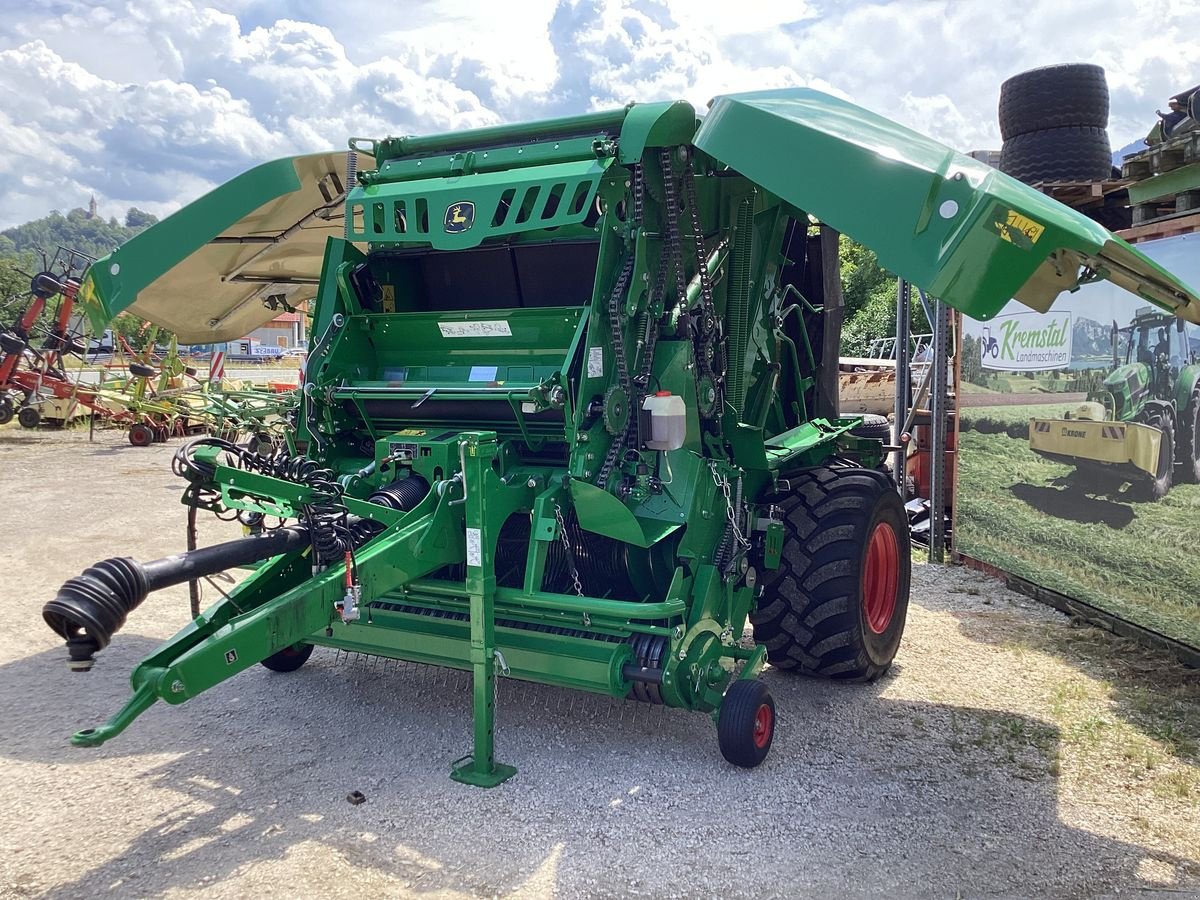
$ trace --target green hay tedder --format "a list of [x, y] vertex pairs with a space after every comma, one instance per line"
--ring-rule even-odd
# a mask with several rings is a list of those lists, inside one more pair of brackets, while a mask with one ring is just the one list
[[[174, 323], [184, 340], [218, 339], [277, 290], [294, 300], [307, 284], [316, 306], [298, 421], [285, 449], [264, 456], [208, 437], [188, 443], [175, 458], [187, 504], [281, 522], [252, 537], [141, 565], [123, 557], [99, 563], [65, 584], [43, 613], [83, 669], [151, 590], [259, 559], [265, 563], [133, 671], [133, 698], [109, 723], [73, 737], [87, 747], [108, 741], [157, 700], [179, 704], [259, 662], [276, 672], [298, 669], [317, 645], [467, 670], [473, 675], [474, 748], [452, 767], [456, 780], [491, 787], [516, 771], [494, 759], [494, 679], [509, 677], [711, 713], [725, 759], [744, 768], [760, 764], [771, 746], [776, 709], [760, 673], [767, 660], [777, 668], [841, 679], [872, 680], [887, 670], [899, 646], [909, 595], [908, 527], [900, 499], [881, 463], [886, 449], [837, 413], [837, 231], [873, 246], [885, 266], [969, 314], [987, 319], [1013, 296], [1042, 309], [1081, 278], [1108, 276], [1191, 318], [1196, 295], [1101, 227], [971, 159], [842, 101], [807, 89], [719, 97], [702, 119], [687, 103], [651, 103], [563, 119], [434, 136], [351, 141], [351, 151], [268, 163], [194, 203], [93, 266], [82, 294], [99, 320], [129, 305]], [[195, 283], [204, 272], [222, 275], [218, 308], [182, 328], [161, 286]]]

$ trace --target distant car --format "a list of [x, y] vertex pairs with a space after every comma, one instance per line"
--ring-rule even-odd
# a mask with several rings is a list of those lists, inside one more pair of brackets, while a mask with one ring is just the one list
[[301, 348], [292, 348], [284, 351], [276, 358], [283, 359], [304, 359], [307, 355], [307, 348], [299, 347]]

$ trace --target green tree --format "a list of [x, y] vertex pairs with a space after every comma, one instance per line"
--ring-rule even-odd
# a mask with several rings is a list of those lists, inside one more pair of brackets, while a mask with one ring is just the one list
[[985, 377], [982, 366], [979, 340], [969, 335], [964, 335], [962, 347], [961, 378], [964, 382], [980, 385], [986, 385]]
[[[841, 351], [844, 356], [867, 356], [872, 340], [895, 336], [897, 278], [882, 268], [874, 252], [843, 236], [839, 248], [844, 305], [845, 309]], [[931, 329], [914, 292], [910, 329], [911, 333], [926, 333]]]
[[136, 230], [140, 230], [158, 222], [158, 218], [152, 214], [141, 210], [136, 207], [130, 207], [126, 214], [124, 223], [127, 228]]
[[0, 305], [5, 305], [12, 299], [29, 290], [28, 279], [21, 275], [14, 261], [10, 259], [0, 259]]
[[[95, 257], [104, 256], [143, 228], [123, 226], [114, 218], [107, 220], [90, 216], [84, 209], [76, 208], [64, 215], [55, 211], [44, 217], [0, 232], [11, 244], [11, 252], [21, 253], [30, 252], [52, 256], [59, 245]], [[139, 212], [141, 217], [148, 216]]]

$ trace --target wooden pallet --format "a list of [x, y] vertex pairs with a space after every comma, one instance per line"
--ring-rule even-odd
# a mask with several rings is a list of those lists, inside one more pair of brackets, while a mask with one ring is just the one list
[[1131, 243], [1136, 243], [1200, 231], [1200, 212], [1165, 216], [1154, 221], [1139, 225], [1117, 232], [1118, 236]]
[[1126, 158], [1122, 165], [1122, 178], [1141, 181], [1179, 168], [1195, 162], [1200, 162], [1200, 131], [1192, 131], [1172, 138], [1163, 143]]
[[1200, 210], [1200, 160], [1189, 162], [1131, 185], [1129, 189], [1130, 202], [1133, 207], [1133, 224], [1138, 225], [1173, 216], [1178, 216]]

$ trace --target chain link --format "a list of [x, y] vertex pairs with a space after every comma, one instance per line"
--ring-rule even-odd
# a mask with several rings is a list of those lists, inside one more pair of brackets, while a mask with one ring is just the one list
[[718, 319], [713, 298], [712, 287], [695, 189], [694, 165], [689, 161], [684, 173], [683, 183], [691, 225], [701, 297], [700, 333], [695, 345], [698, 377], [708, 379], [714, 392], [712, 402], [698, 391], [698, 401], [702, 410], [708, 409], [708, 417], [719, 420], [718, 414], [723, 407], [724, 379], [712, 367], [712, 361], [715, 357], [718, 335]]
[[559, 529], [560, 539], [566, 553], [575, 592], [577, 597], [583, 597], [581, 581], [576, 567], [574, 554], [568, 538], [565, 522], [560, 505], [556, 501], [554, 506], [556, 521]]
[[[619, 385], [624, 392], [630, 406], [629, 421], [624, 432], [615, 438], [610, 445], [597, 476], [597, 486], [605, 487], [614, 467], [624, 451], [631, 431], [629, 425], [634, 419], [634, 392], [626, 352], [624, 328], [624, 304], [636, 257], [636, 243], [625, 248], [625, 259], [620, 273], [608, 300], [608, 315], [610, 331], [610, 342]], [[641, 225], [644, 208], [644, 179], [642, 165], [636, 164], [632, 169], [633, 215], [631, 221], [634, 231]]]
[[737, 497], [733, 496], [732, 487], [727, 476], [718, 471], [716, 463], [710, 459], [708, 465], [715, 484], [722, 494], [726, 502], [726, 517], [736, 544], [740, 550], [748, 549], [750, 544], [741, 530], [738, 520], [740, 516], [741, 498], [741, 476], [738, 477], [738, 484]]

